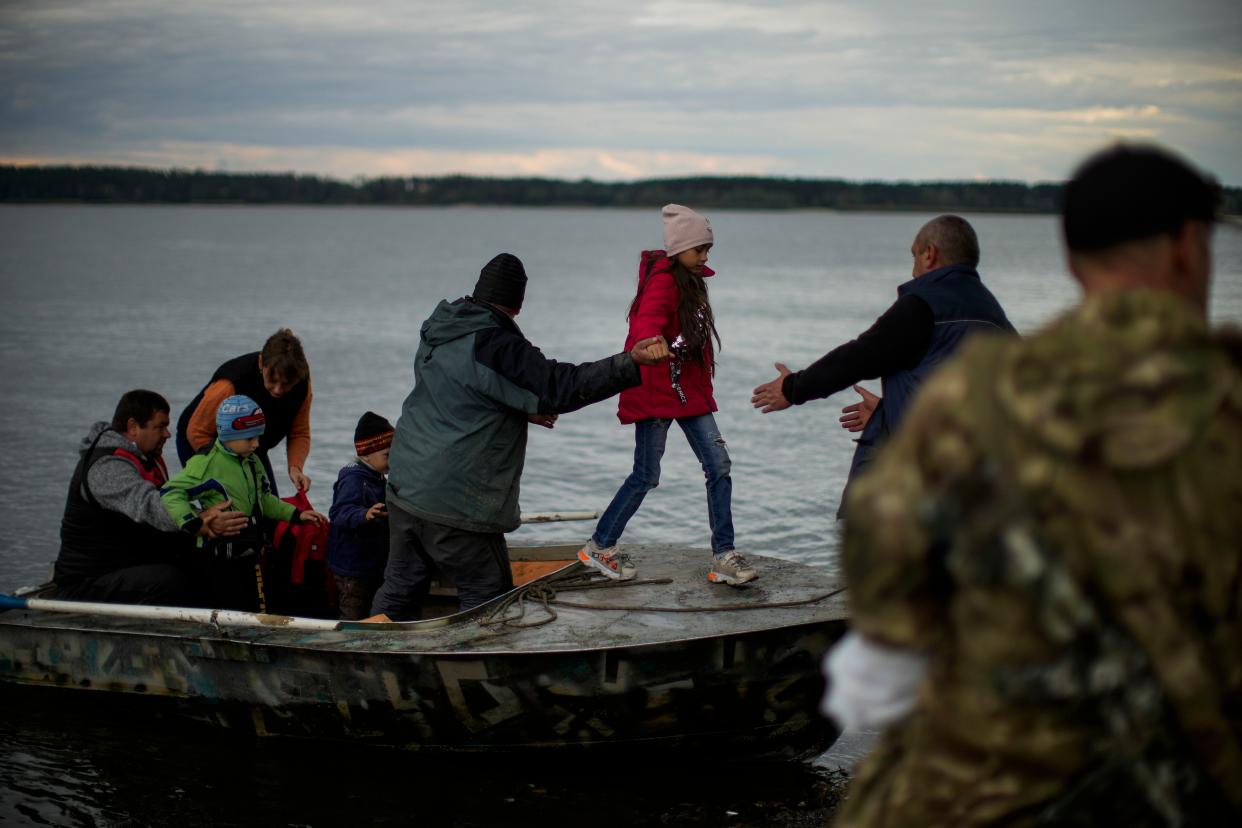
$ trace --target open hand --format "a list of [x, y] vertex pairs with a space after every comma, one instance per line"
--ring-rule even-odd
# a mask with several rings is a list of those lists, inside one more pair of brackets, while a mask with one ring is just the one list
[[329, 519], [321, 513], [311, 510], [300, 511], [299, 522], [304, 523], [314, 523], [320, 525], [326, 525]]
[[862, 387], [854, 384], [853, 388], [862, 398], [859, 402], [845, 406], [842, 410], [842, 415], [839, 419], [841, 426], [849, 432], [857, 432], [862, 430], [867, 424], [877, 407], [881, 398]]
[[792, 373], [783, 363], [776, 362], [775, 366], [779, 375], [773, 380], [754, 388], [751, 400], [753, 407], [760, 408], [764, 414], [788, 408], [791, 404], [785, 397], [783, 393], [783, 384], [785, 377]]
[[666, 341], [663, 336], [655, 336], [638, 341], [629, 352], [634, 361], [640, 365], [653, 365], [669, 358], [670, 352]]
[[382, 503], [376, 503], [365, 512], [365, 520], [369, 522], [387, 516], [386, 504]]

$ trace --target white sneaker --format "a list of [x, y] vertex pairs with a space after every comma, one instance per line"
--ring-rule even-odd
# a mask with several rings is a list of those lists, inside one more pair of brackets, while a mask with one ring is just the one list
[[757, 578], [759, 573], [742, 555], [735, 550], [731, 550], [722, 556], [714, 557], [707, 575], [708, 580], [714, 583], [723, 583], [733, 586], [742, 585]]
[[637, 569], [628, 556], [620, 553], [615, 546], [601, 550], [592, 537], [577, 553], [578, 560], [585, 565], [595, 569], [607, 577], [614, 580], [629, 580], [635, 577]]

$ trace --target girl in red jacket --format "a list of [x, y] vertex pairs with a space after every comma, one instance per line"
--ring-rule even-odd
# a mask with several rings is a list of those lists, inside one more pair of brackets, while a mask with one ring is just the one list
[[616, 543], [648, 492], [657, 486], [669, 428], [675, 421], [686, 436], [705, 473], [713, 559], [707, 575], [710, 582], [738, 585], [754, 579], [758, 573], [734, 548], [731, 502], [730, 456], [711, 413], [717, 410], [712, 391], [714, 345], [720, 344], [704, 279], [714, 274], [705, 264], [714, 239], [708, 220], [687, 207], [671, 203], [662, 209], [665, 250], [642, 252], [637, 293], [629, 309], [626, 349], [641, 339], [662, 335], [669, 343], [674, 357], [653, 366], [641, 366], [642, 385], [621, 392], [618, 416], [624, 425], [634, 423], [636, 442], [634, 468], [603, 514], [592, 536], [578, 554], [579, 560], [613, 579], [632, 579], [637, 571], [628, 557], [617, 550]]

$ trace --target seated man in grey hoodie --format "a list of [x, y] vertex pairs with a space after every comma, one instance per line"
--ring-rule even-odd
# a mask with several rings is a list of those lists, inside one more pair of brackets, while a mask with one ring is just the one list
[[[71, 482], [61, 526], [61, 546], [55, 565], [56, 598], [121, 603], [180, 605], [191, 603], [192, 585], [181, 558], [195, 547], [189, 535], [179, 529], [162, 504], [159, 490], [169, 477], [161, 453], [169, 435], [169, 404], [160, 394], [145, 390], [132, 390], [121, 398], [111, 423], [101, 421], [94, 424], [82, 442], [79, 461]], [[228, 502], [205, 512], [189, 531], [211, 537], [236, 534], [247, 522], [244, 514], [228, 510]]]

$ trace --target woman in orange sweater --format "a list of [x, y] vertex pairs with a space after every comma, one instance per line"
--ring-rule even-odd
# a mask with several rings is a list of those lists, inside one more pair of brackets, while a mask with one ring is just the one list
[[311, 482], [303, 470], [310, 448], [310, 412], [312, 396], [309, 368], [300, 340], [286, 327], [269, 337], [261, 351], [243, 355], [226, 362], [217, 369], [209, 382], [182, 412], [177, 424], [176, 440], [178, 456], [184, 465], [193, 454], [205, 447], [210, 447], [216, 438], [216, 410], [225, 399], [236, 394], [248, 396], [264, 410], [267, 424], [256, 454], [263, 463], [274, 492], [277, 484], [267, 452], [285, 439], [289, 478], [298, 490], [307, 491]]

